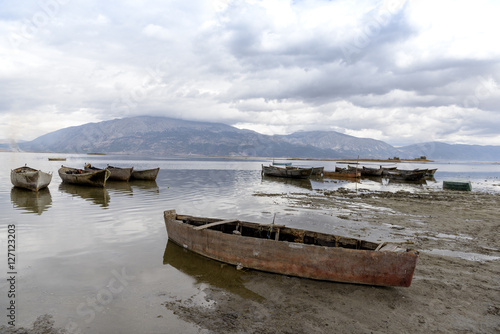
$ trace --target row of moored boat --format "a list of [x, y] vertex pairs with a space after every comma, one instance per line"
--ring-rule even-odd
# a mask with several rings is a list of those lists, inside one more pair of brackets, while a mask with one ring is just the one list
[[[133, 179], [140, 180], [155, 181], [160, 168], [149, 169], [145, 170], [136, 170], [132, 167], [124, 168], [109, 166], [102, 168], [96, 168], [87, 163], [83, 169], [61, 166], [61, 168], [57, 171], [63, 182], [67, 183], [91, 186], [104, 187], [107, 180], [124, 181], [126, 182]], [[47, 187], [50, 183], [52, 179], [52, 174], [26, 166], [11, 170], [11, 181], [14, 186], [36, 191]]]
[[410, 181], [418, 181], [423, 179], [426, 177], [432, 177], [437, 170], [438, 169], [424, 169], [404, 170], [398, 169], [395, 167], [384, 167], [380, 166], [379, 168], [361, 167], [357, 167], [349, 166], [345, 168], [337, 167], [336, 166], [335, 171], [324, 171], [324, 167], [294, 167], [289, 164], [281, 166], [275, 164], [267, 166], [262, 165], [262, 175], [293, 178], [308, 178], [314, 176], [349, 178], [372, 177], [385, 177], [390, 179]]

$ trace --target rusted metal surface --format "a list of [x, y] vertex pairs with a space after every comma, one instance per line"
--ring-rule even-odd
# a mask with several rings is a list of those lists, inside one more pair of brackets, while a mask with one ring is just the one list
[[[313, 245], [299, 242], [277, 241], [272, 238], [258, 238], [245, 236], [208, 229], [195, 230], [195, 226], [183, 222], [173, 209], [164, 213], [166, 227], [169, 239], [187, 249], [210, 258], [238, 266], [287, 275], [323, 280], [385, 286], [397, 286], [408, 287], [411, 283], [418, 256], [418, 252], [399, 249], [398, 251], [384, 250], [375, 251], [375, 246], [372, 250], [352, 249], [338, 247]], [[316, 232], [286, 228], [296, 233], [297, 240], [306, 234], [312, 235]], [[366, 241], [352, 239], [354, 244], [361, 244]], [[343, 237], [331, 236], [332, 241]], [[213, 219], [207, 219], [207, 223], [218, 221]], [[243, 224], [254, 224], [246, 222], [239, 222]], [[280, 226], [282, 233], [285, 228]]]

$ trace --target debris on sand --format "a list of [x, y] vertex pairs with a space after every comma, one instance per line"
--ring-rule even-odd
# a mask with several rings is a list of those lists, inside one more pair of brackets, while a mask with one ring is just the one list
[[31, 329], [22, 327], [4, 326], [5, 325], [0, 326], [0, 333], [5, 334], [63, 334], [68, 333], [63, 329], [54, 327], [54, 321], [52, 315], [45, 314], [40, 316], [35, 320]]

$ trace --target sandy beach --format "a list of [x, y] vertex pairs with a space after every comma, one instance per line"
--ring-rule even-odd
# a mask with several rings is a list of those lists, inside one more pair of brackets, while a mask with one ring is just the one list
[[[472, 192], [434, 191], [414, 193], [406, 192], [371, 192], [360, 190], [356, 192], [341, 189], [334, 191], [301, 192], [282, 194], [254, 193], [255, 196], [278, 197], [288, 203], [291, 218], [295, 209], [307, 210], [312, 218], [319, 216], [337, 221], [339, 229], [345, 228], [354, 237], [372, 237], [378, 232], [395, 240], [407, 240], [420, 254], [412, 285], [408, 288], [389, 288], [327, 282], [278, 275], [248, 270], [238, 271], [233, 267], [209, 260], [216, 276], [212, 282], [222, 279], [228, 280], [222, 284], [199, 283], [199, 294], [187, 299], [181, 299], [173, 292], [158, 292], [164, 299], [165, 313], [171, 312], [182, 320], [199, 327], [199, 333], [500, 333], [500, 259], [499, 220], [500, 195]], [[42, 333], [57, 333], [57, 328], [51, 328], [50, 319], [45, 318], [38, 325], [48, 329]]]

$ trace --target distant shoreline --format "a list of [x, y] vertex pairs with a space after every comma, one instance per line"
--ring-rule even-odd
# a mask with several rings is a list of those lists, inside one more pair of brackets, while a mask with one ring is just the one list
[[390, 163], [409, 162], [434, 162], [434, 160], [416, 158], [414, 159], [376, 159], [360, 158], [348, 159], [344, 158], [340, 159], [331, 159], [325, 158], [327, 159], [309, 158], [283, 158], [283, 160], [300, 160], [309, 161], [307, 160], [314, 161], [320, 160], [323, 161], [336, 161], [340, 162], [344, 161], [354, 164], [352, 163], [361, 162], [386, 162]]

